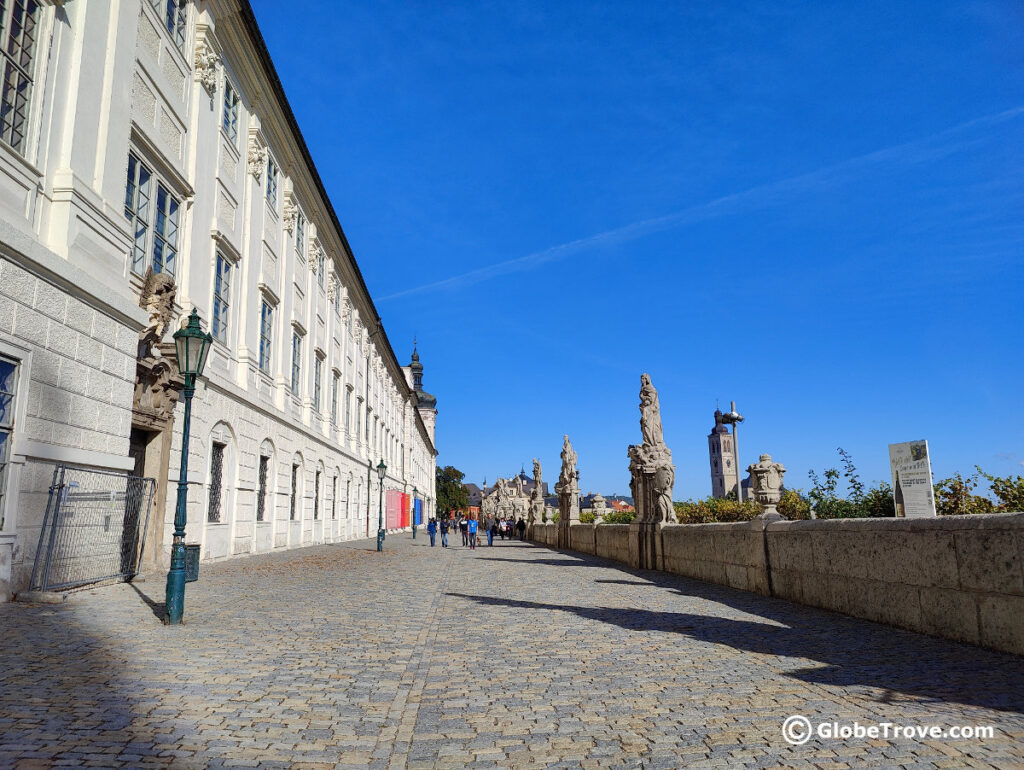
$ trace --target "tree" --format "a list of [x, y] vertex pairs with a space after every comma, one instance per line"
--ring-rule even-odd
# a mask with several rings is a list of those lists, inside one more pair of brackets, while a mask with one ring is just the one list
[[465, 509], [468, 505], [468, 491], [462, 482], [466, 475], [453, 466], [436, 467], [436, 479], [437, 511], [439, 515], [446, 515], [449, 511], [457, 509]]

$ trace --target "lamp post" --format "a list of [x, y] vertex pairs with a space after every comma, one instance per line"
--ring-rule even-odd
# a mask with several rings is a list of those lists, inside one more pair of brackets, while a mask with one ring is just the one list
[[746, 419], [736, 411], [735, 401], [731, 401], [731, 411], [722, 416], [723, 423], [731, 424], [733, 441], [734, 465], [736, 469], [737, 479], [737, 500], [743, 503], [743, 496], [741, 472], [738, 453], [738, 437], [737, 432], [739, 423]]
[[195, 392], [196, 378], [202, 374], [212, 339], [212, 335], [203, 332], [197, 311], [194, 307], [186, 325], [173, 334], [179, 371], [184, 376], [184, 410], [183, 433], [170, 568], [167, 578], [165, 605], [167, 624], [178, 624], [182, 622], [186, 575], [185, 564], [185, 528], [187, 521], [187, 473], [191, 407], [191, 402]]
[[412, 521], [412, 534], [414, 540], [417, 532], [416, 517], [416, 499], [418, 492], [417, 488], [414, 486], [413, 492], [412, 507], [411, 515]]
[[379, 481], [379, 515], [377, 541], [377, 552], [383, 551], [383, 545], [386, 533], [384, 528], [382, 503], [383, 497], [383, 481], [386, 473], [387, 467], [382, 458], [376, 468]]

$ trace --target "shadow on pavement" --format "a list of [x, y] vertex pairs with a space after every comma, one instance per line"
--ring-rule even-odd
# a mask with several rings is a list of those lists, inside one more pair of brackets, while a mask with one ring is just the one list
[[[791, 613], [792, 627], [707, 615], [607, 607], [588, 607], [524, 601], [449, 592], [449, 596], [469, 599], [480, 604], [573, 613], [580, 617], [637, 631], [657, 631], [681, 634], [700, 642], [719, 644], [754, 653], [815, 660], [827, 665], [823, 668], [802, 668], [780, 672], [802, 681], [831, 686], [857, 686], [874, 687], [935, 701], [952, 702], [1024, 714], [1024, 660], [1008, 654], [984, 650], [807, 608]], [[894, 699], [888, 694], [878, 700], [889, 702]], [[761, 605], [771, 600], [755, 597]]]
[[164, 621], [166, 613], [166, 602], [157, 602], [151, 598], [133, 582], [128, 584], [142, 600], [149, 606], [153, 613], [161, 623]]

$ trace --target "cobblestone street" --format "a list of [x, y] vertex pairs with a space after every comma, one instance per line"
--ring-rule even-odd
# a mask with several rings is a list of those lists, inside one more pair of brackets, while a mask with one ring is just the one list
[[[432, 548], [424, 534], [389, 536], [383, 556], [363, 541], [203, 565], [199, 582], [187, 586], [185, 626], [161, 625], [162, 579], [77, 592], [63, 605], [0, 604], [0, 767], [100, 766], [423, 767], [756, 767], [779, 766], [1019, 767], [1024, 765], [1024, 660], [702, 583], [629, 570], [602, 560], [499, 539], [491, 549]], [[995, 737], [987, 740], [813, 740], [791, 747], [781, 736], [782, 723], [792, 713], [841, 724], [995, 725]]]

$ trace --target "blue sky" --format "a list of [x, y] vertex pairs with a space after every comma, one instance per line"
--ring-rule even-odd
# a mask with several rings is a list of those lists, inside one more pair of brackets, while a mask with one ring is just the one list
[[1014, 2], [532, 2], [310, 2], [313, 25], [295, 24], [291, 4], [254, 0], [254, 8], [287, 93], [397, 353], [404, 364], [418, 335], [427, 389], [438, 395], [438, 461], [464, 469], [470, 482], [511, 474], [538, 456], [554, 481], [563, 432], [575, 442], [583, 490], [628, 493], [626, 445], [639, 441], [638, 380], [646, 370], [659, 390], [666, 438], [677, 465], [676, 500], [710, 494], [706, 439], [716, 402], [738, 401], [742, 466], [768, 451], [788, 467], [787, 486], [807, 487], [807, 469], [836, 465], [838, 445], [850, 451], [866, 482], [888, 478], [887, 443], [928, 438], [937, 478], [980, 466], [1000, 475], [1024, 473], [1024, 309], [1024, 6]]

